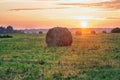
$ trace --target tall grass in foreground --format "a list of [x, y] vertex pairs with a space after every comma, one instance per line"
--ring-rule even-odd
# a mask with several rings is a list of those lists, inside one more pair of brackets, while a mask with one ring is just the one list
[[45, 34], [12, 34], [13, 38], [0, 38], [0, 80], [119, 80], [120, 78], [120, 34], [105, 34], [87, 35], [77, 36], [73, 35], [73, 39], [74, 39], [72, 46], [66, 47], [46, 47], [45, 40]]

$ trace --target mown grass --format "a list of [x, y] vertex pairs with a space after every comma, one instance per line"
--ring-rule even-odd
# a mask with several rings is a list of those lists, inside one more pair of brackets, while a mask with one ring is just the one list
[[79, 36], [73, 35], [73, 39], [74, 39], [72, 46], [64, 47], [47, 47], [45, 41], [45, 34], [12, 34], [13, 38], [0, 38], [0, 80], [119, 80], [120, 78], [120, 34], [103, 34], [89, 35], [85, 35]]

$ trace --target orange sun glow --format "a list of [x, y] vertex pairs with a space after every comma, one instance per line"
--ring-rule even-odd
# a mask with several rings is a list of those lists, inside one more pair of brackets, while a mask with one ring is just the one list
[[88, 23], [86, 22], [88, 21], [82, 21], [80, 24], [81, 28], [87, 28]]

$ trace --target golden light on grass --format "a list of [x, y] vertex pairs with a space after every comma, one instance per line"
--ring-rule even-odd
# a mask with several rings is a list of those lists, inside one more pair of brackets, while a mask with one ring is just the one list
[[82, 22], [81, 20], [80, 26], [82, 34], [82, 35], [90, 33], [89, 32], [88, 21], [84, 20]]

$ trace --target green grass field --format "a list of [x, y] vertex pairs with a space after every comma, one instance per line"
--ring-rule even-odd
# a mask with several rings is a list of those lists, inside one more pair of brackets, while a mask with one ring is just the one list
[[66, 47], [47, 47], [45, 41], [45, 34], [12, 34], [13, 38], [0, 38], [0, 80], [120, 80], [120, 34], [105, 34], [87, 35], [77, 36], [73, 35], [73, 39], [74, 39], [72, 46]]

